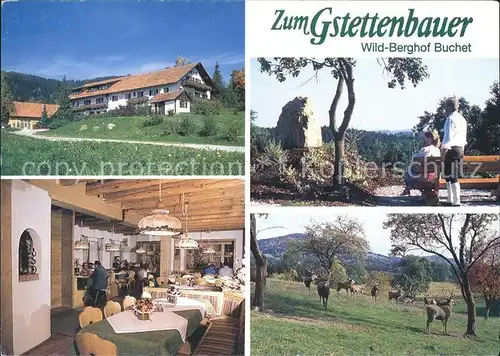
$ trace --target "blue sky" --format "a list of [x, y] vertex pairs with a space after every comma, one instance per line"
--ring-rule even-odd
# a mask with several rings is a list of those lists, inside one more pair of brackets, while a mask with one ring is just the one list
[[[426, 111], [434, 112], [440, 99], [450, 95], [464, 96], [470, 103], [484, 107], [484, 102], [490, 97], [489, 88], [499, 77], [499, 59], [457, 59], [425, 58], [424, 62], [428, 67], [430, 77], [415, 88], [411, 86], [405, 89], [389, 89], [386, 84], [387, 78], [378, 64], [376, 58], [361, 58], [355, 69], [355, 84], [356, 102], [350, 127], [368, 130], [410, 130], [418, 121], [418, 117]], [[259, 72], [260, 67], [256, 59], [252, 59], [250, 79], [250, 108], [258, 112], [257, 125], [268, 127], [276, 126], [282, 107], [296, 96], [310, 97], [317, 118], [321, 126], [328, 125], [328, 112], [336, 87], [336, 82], [327, 70], [320, 72], [317, 79], [308, 80], [313, 77], [313, 70], [307, 70], [301, 73], [299, 77], [280, 83], [273, 77]], [[345, 91], [338, 108], [338, 115], [343, 118], [343, 112], [347, 104], [347, 96]]]
[[70, 2], [61, 3], [47, 2], [12, 2], [2, 4], [2, 69], [38, 75], [51, 78], [60, 78], [64, 75], [73, 79], [84, 79], [102, 76], [131, 74], [156, 70], [172, 65], [177, 55], [181, 54], [193, 61], [201, 61], [211, 75], [217, 60], [227, 81], [233, 69], [244, 68], [244, 2]]

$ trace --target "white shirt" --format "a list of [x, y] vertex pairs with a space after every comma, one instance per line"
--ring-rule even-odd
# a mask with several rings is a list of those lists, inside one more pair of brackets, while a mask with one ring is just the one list
[[429, 146], [422, 147], [417, 153], [415, 153], [413, 157], [417, 158], [420, 157], [439, 157], [441, 156], [441, 152], [439, 148], [433, 145], [429, 145]]
[[444, 128], [444, 136], [442, 144], [442, 149], [450, 149], [454, 146], [464, 147], [467, 143], [466, 137], [467, 133], [467, 123], [463, 116], [459, 112], [455, 111], [448, 116], [445, 123]]

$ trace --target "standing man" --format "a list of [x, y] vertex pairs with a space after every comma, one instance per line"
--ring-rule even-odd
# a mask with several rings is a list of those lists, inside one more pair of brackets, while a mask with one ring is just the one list
[[458, 181], [460, 170], [460, 162], [464, 154], [464, 148], [467, 143], [466, 139], [467, 133], [467, 123], [463, 116], [458, 112], [459, 108], [459, 101], [457, 97], [450, 97], [445, 100], [445, 112], [447, 116], [444, 127], [444, 136], [442, 144], [442, 157], [444, 157], [444, 173], [446, 182], [447, 194], [447, 201], [445, 205], [460, 206], [460, 184]]

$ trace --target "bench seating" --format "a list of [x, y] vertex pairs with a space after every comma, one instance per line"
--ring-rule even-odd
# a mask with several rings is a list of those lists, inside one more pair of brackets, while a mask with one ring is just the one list
[[[500, 155], [493, 155], [491, 156], [465, 156], [460, 164], [461, 168], [461, 174], [474, 175], [470, 178], [463, 178], [459, 179], [461, 187], [465, 189], [477, 189], [492, 190], [492, 195], [496, 196], [498, 201], [500, 198], [500, 179], [498, 174], [500, 171]], [[427, 205], [438, 205], [439, 201], [438, 196], [439, 189], [445, 188], [446, 184], [445, 180], [439, 177], [444, 170], [444, 161], [439, 157], [427, 157], [425, 158], [414, 158], [412, 164], [412, 169], [417, 175], [421, 174], [422, 180], [414, 185], [414, 187], [421, 190], [424, 200]], [[436, 178], [433, 181], [429, 181], [424, 178], [429, 173], [435, 173]], [[495, 175], [492, 177], [477, 177], [477, 173], [489, 173]]]

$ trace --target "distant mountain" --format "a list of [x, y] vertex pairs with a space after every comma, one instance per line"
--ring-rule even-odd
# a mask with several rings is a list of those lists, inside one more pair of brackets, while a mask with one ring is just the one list
[[[57, 91], [63, 80], [51, 79], [23, 73], [2, 71], [3, 74], [12, 94], [14, 101], [31, 101], [49, 103], [55, 103]], [[68, 79], [69, 84], [72, 88], [77, 87], [89, 82], [115, 78], [118, 76], [110, 76], [108, 77], [101, 77], [82, 80], [76, 80]]]
[[[276, 259], [281, 257], [283, 253], [287, 250], [289, 241], [305, 238], [305, 234], [299, 233], [290, 234], [258, 240], [258, 244], [261, 251], [264, 255], [270, 259]], [[372, 252], [369, 252], [364, 260], [366, 270], [372, 270], [389, 272], [393, 272], [402, 260], [402, 257], [392, 256], [388, 256]], [[441, 258], [434, 255], [422, 256], [436, 263], [445, 264], [446, 262]], [[344, 263], [351, 263], [350, 259], [340, 257], [340, 260]]]
[[410, 129], [406, 130], [378, 130], [373, 132], [377, 132], [381, 133], [394, 135], [395, 134], [412, 134], [412, 130]]

